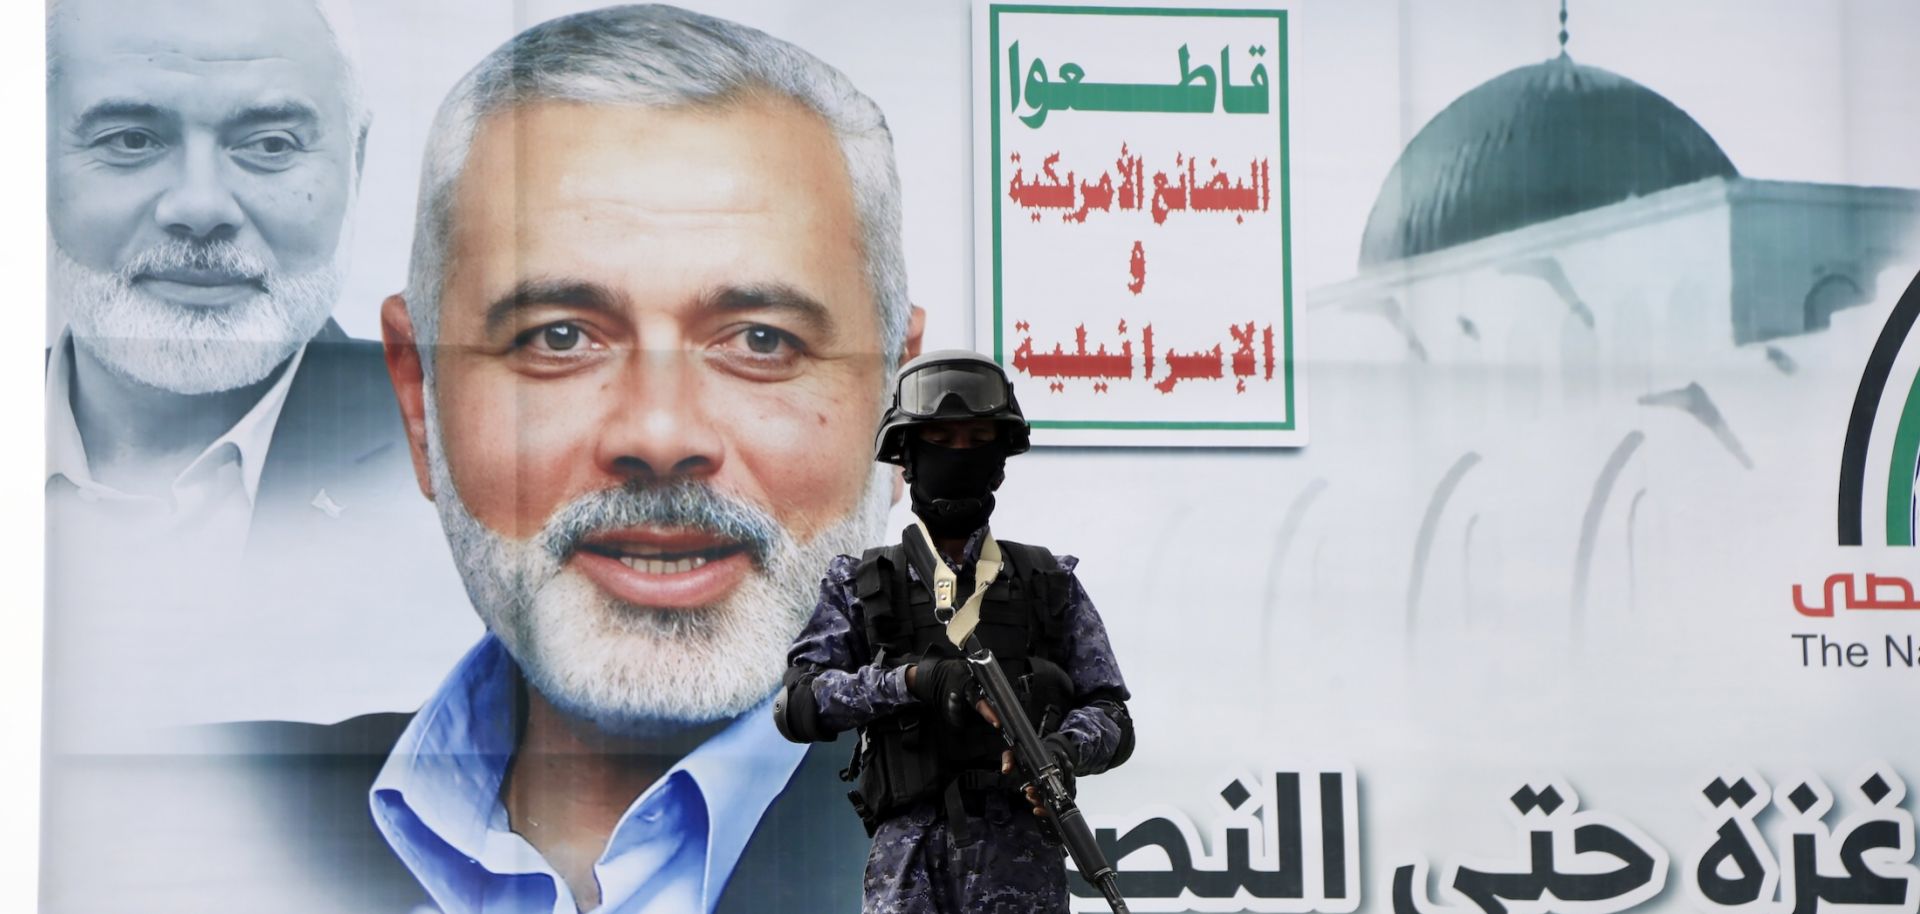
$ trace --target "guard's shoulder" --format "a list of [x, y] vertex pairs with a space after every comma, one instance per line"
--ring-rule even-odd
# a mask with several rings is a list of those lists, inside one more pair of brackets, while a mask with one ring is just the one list
[[861, 563], [861, 557], [842, 554], [834, 557], [828, 564], [823, 584], [833, 586], [843, 586], [850, 585], [856, 577]]
[[1079, 560], [1076, 556], [1058, 553], [1044, 546], [999, 539], [1002, 549], [1011, 552], [1017, 551], [1033, 557], [1028, 560], [1037, 564], [1040, 555], [1050, 556], [1059, 570], [1071, 574], [1077, 566]]

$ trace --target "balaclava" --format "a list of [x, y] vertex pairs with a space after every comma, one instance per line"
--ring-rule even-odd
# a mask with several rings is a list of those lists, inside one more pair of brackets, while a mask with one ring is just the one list
[[909, 483], [913, 510], [936, 538], [963, 538], [987, 523], [995, 504], [993, 493], [1003, 478], [1006, 455], [1005, 446], [998, 441], [974, 448], [950, 448], [937, 446], [912, 435], [906, 443], [906, 479]]

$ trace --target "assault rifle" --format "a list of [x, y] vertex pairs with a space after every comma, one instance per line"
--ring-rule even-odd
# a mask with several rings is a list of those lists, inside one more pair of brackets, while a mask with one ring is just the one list
[[968, 667], [999, 722], [998, 731], [1012, 751], [1018, 768], [1028, 777], [1042, 806], [1050, 813], [1055, 828], [1082, 877], [1102, 892], [1114, 914], [1129, 914], [1117, 885], [1117, 874], [1102, 853], [1067, 788], [1065, 776], [1029, 722], [1012, 685], [998, 661], [975, 634], [969, 633], [961, 646], [968, 662]]

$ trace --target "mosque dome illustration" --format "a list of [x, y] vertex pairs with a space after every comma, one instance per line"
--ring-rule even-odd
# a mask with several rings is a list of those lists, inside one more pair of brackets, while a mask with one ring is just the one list
[[1739, 172], [1712, 137], [1687, 113], [1660, 94], [1635, 81], [1602, 68], [1580, 64], [1563, 52], [1553, 59], [1507, 71], [1460, 96], [1423, 126], [1402, 151], [1376, 198], [1363, 234], [1359, 263], [1363, 270], [1714, 177], [1736, 178]]

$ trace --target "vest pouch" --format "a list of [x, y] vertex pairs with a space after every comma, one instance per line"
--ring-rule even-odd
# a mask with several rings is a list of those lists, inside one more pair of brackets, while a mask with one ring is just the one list
[[858, 792], [876, 823], [893, 815], [904, 807], [933, 793], [940, 785], [942, 780], [937, 757], [922, 748], [926, 735], [917, 715], [903, 714], [869, 727], [870, 750], [862, 767]]
[[852, 774], [857, 778], [855, 787], [847, 795], [870, 839], [884, 817], [880, 811], [886, 799], [888, 790], [885, 773], [882, 769], [876, 741], [871, 733], [863, 733], [851, 771], [842, 774]]

